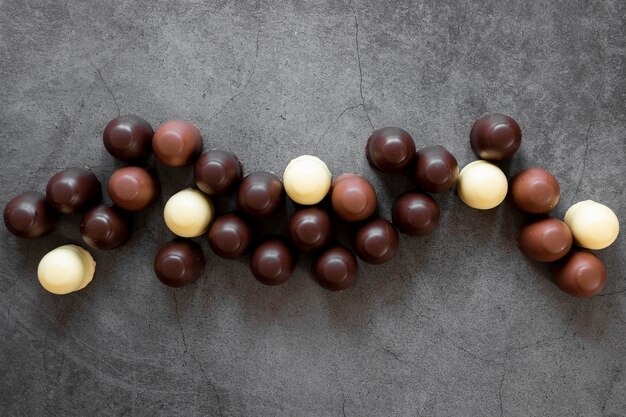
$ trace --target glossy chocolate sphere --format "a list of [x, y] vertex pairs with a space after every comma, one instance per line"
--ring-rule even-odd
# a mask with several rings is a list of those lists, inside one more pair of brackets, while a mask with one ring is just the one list
[[336, 246], [326, 250], [315, 259], [312, 266], [312, 273], [314, 278], [320, 286], [330, 291], [338, 291], [346, 289], [352, 285], [356, 279], [358, 267], [357, 260], [354, 254], [349, 250], [342, 246]]
[[366, 147], [366, 157], [369, 163], [373, 168], [386, 173], [399, 173], [407, 169], [413, 160], [415, 156], [416, 149], [414, 140], [409, 133], [400, 128], [391, 126], [375, 130], [369, 138]]
[[108, 192], [111, 199], [116, 205], [125, 210], [136, 211], [144, 209], [154, 202], [158, 196], [160, 189], [159, 183], [152, 173], [142, 168], [130, 166], [117, 169], [111, 176], [108, 183]]
[[339, 176], [333, 181], [331, 189], [331, 201], [334, 212], [343, 220], [348, 221], [361, 221], [373, 215], [377, 208], [377, 198], [376, 193], [371, 183], [361, 176], [356, 174], [344, 173]]
[[83, 217], [80, 224], [80, 229], [83, 240], [93, 248], [107, 250], [114, 249], [122, 245], [128, 241], [131, 235], [132, 226], [130, 216], [126, 213], [116, 207], [102, 204], [95, 207], [88, 211]]
[[388, 261], [394, 257], [397, 251], [399, 244], [398, 233], [391, 223], [384, 219], [377, 219], [362, 226], [353, 238], [353, 246], [356, 253], [364, 262], [372, 264], [382, 264]]
[[179, 120], [172, 120], [163, 124], [155, 131], [152, 142], [153, 150], [156, 156], [163, 164], [173, 167], [179, 167], [189, 165], [195, 161], [201, 153], [203, 145], [203, 140], [200, 131], [195, 125], [190, 122]]
[[124, 115], [111, 120], [106, 126], [103, 133], [103, 138], [104, 146], [111, 155], [121, 160], [130, 162], [145, 159], [150, 155], [152, 148], [152, 139], [154, 132], [151, 126], [146, 120], [134, 115]]
[[457, 162], [453, 155], [442, 146], [437, 145], [423, 148], [418, 151], [416, 155], [415, 180], [420, 187], [426, 191], [439, 193], [448, 191], [453, 187], [459, 176], [459, 167]]
[[440, 210], [438, 205], [434, 199], [427, 194], [416, 192], [409, 192], [400, 196], [394, 203], [392, 209], [392, 221], [394, 225], [402, 233], [412, 236], [424, 236], [433, 232], [438, 227], [440, 216]]
[[552, 265], [553, 279], [555, 283], [562, 291], [579, 298], [591, 298], [600, 292], [605, 287], [607, 273], [604, 264], [595, 256], [590, 251], [575, 249], [564, 259]]
[[101, 184], [94, 173], [87, 169], [81, 168], [68, 168], [57, 173], [49, 180], [46, 190], [46, 197], [51, 206], [58, 211], [65, 214], [82, 213], [100, 202], [102, 190]]
[[523, 170], [516, 174], [510, 183], [511, 198], [515, 206], [522, 211], [533, 214], [547, 213], [557, 205], [560, 197], [560, 187], [558, 182], [554, 176], [548, 171], [538, 167], [531, 167]]
[[289, 220], [288, 230], [290, 238], [297, 248], [303, 251], [310, 251], [319, 249], [328, 244], [332, 236], [332, 227], [330, 219], [327, 213], [323, 210], [317, 207], [311, 207], [295, 211]]
[[249, 225], [240, 217], [232, 213], [220, 216], [214, 221], [209, 230], [208, 236], [210, 247], [217, 256], [227, 259], [234, 259], [239, 258], [245, 255], [249, 249], [252, 238], [252, 231]]
[[162, 283], [171, 287], [181, 287], [192, 283], [199, 278], [205, 265], [205, 257], [201, 247], [196, 243], [190, 240], [184, 239], [176, 239], [171, 241], [161, 248], [155, 257], [154, 266], [155, 274]]
[[477, 155], [486, 160], [502, 160], [511, 157], [518, 149], [521, 143], [521, 129], [515, 120], [506, 115], [498, 113], [490, 113], [476, 120], [472, 127], [470, 135], [471, 145]]
[[285, 242], [284, 240], [277, 238], [273, 238], [259, 245], [253, 252], [250, 259], [250, 268], [253, 275], [257, 280], [263, 284], [272, 286], [279, 285], [287, 281], [294, 271], [296, 264], [296, 258], [294, 253]]
[[563, 222], [554, 218], [545, 218], [525, 225], [522, 227], [519, 238], [519, 245], [521, 250], [530, 258], [536, 261], [543, 262], [552, 262], [562, 258], [568, 253], [572, 245], [572, 235], [568, 226]]
[[195, 164], [194, 171], [194, 175], [197, 187], [206, 194], [211, 195], [221, 195], [232, 191], [241, 182], [243, 170], [241, 163], [235, 154], [227, 151], [217, 150], [212, 150], [202, 154]]
[[238, 206], [244, 213], [252, 217], [259, 218], [270, 215], [276, 211], [284, 201], [284, 188], [280, 179], [272, 173], [261, 171], [249, 173], [243, 180], [238, 190], [237, 197]]
[[45, 195], [38, 192], [31, 191], [17, 195], [5, 206], [3, 214], [4, 222], [6, 227], [13, 235], [23, 238], [34, 238], [42, 236], [52, 231], [58, 222], [59, 214], [47, 201]]

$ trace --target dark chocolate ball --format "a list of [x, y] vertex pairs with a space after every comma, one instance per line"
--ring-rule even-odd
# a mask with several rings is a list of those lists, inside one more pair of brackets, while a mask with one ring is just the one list
[[377, 198], [376, 193], [371, 183], [361, 176], [357, 174], [345, 173], [340, 175], [333, 181], [331, 189], [331, 201], [334, 212], [343, 220], [348, 221], [360, 221], [366, 219], [375, 213], [377, 206]]
[[160, 185], [158, 181], [152, 173], [140, 167], [129, 166], [118, 169], [111, 176], [108, 183], [108, 192], [111, 199], [116, 205], [126, 210], [135, 211], [141, 210], [147, 207], [155, 201], [158, 196], [160, 189]]
[[158, 160], [167, 166], [178, 167], [189, 165], [195, 161], [201, 153], [203, 145], [203, 140], [200, 131], [195, 125], [190, 122], [179, 120], [172, 120], [163, 124], [155, 131], [152, 142], [153, 150]]
[[111, 120], [106, 126], [103, 133], [103, 138], [104, 146], [111, 155], [121, 160], [130, 162], [137, 161], [147, 158], [150, 154], [152, 149], [152, 139], [154, 132], [151, 126], [146, 120], [134, 115], [124, 115]]
[[295, 245], [299, 249], [303, 251], [311, 251], [319, 249], [328, 244], [332, 236], [332, 227], [330, 219], [327, 213], [323, 210], [317, 207], [311, 207], [295, 211], [291, 217], [288, 226], [290, 239]]
[[578, 249], [574, 249], [566, 258], [556, 263], [552, 264], [553, 280], [562, 291], [579, 298], [591, 298], [600, 292], [605, 287], [607, 273], [604, 265], [601, 260], [588, 251]]
[[482, 158], [488, 160], [502, 160], [511, 157], [518, 149], [521, 143], [521, 130], [517, 122], [509, 116], [498, 113], [491, 113], [483, 116], [476, 120], [472, 127], [470, 135], [471, 145], [476, 154]]
[[366, 147], [366, 157], [369, 163], [373, 168], [386, 173], [400, 173], [409, 167], [415, 156], [416, 149], [414, 140], [408, 132], [400, 128], [391, 126], [375, 130], [369, 138]]
[[441, 146], [437, 145], [423, 148], [418, 151], [416, 155], [415, 178], [418, 185], [426, 191], [438, 193], [448, 191], [453, 187], [457, 180], [459, 175], [459, 167], [457, 161], [451, 153]]
[[568, 226], [563, 222], [554, 218], [545, 218], [525, 225], [522, 227], [519, 238], [519, 245], [521, 250], [530, 258], [536, 261], [543, 262], [552, 262], [562, 258], [568, 253], [572, 245], [572, 235]]
[[205, 257], [201, 247], [196, 243], [191, 240], [185, 239], [176, 239], [171, 241], [161, 248], [155, 258], [154, 267], [155, 274], [162, 283], [171, 287], [181, 287], [192, 283], [199, 278], [205, 265]]
[[294, 253], [282, 239], [274, 238], [264, 242], [257, 247], [253, 252], [250, 259], [250, 268], [253, 275], [257, 280], [263, 284], [271, 286], [279, 285], [287, 281], [294, 271], [296, 264], [296, 258]]
[[91, 209], [84, 215], [80, 224], [80, 229], [83, 240], [90, 246], [97, 249], [109, 250], [114, 249], [122, 245], [128, 241], [131, 235], [132, 224], [130, 216], [126, 213], [116, 207], [102, 204]]
[[353, 246], [356, 253], [364, 262], [372, 264], [382, 264], [388, 261], [394, 257], [397, 251], [399, 244], [398, 233], [391, 223], [384, 219], [377, 219], [362, 226], [357, 232], [353, 240]]
[[45, 195], [38, 192], [31, 191], [17, 195], [5, 206], [3, 214], [4, 222], [6, 227], [13, 235], [23, 238], [33, 238], [45, 235], [52, 231], [58, 222], [59, 215], [47, 201]]
[[349, 250], [342, 246], [335, 246], [326, 250], [313, 261], [312, 272], [314, 278], [320, 286], [330, 291], [338, 291], [343, 290], [351, 286], [356, 279], [358, 267], [357, 260], [354, 254]]
[[210, 247], [217, 256], [227, 259], [234, 259], [239, 258], [245, 255], [249, 249], [252, 238], [252, 231], [249, 225], [240, 217], [231, 213], [220, 216], [216, 219], [210, 227], [208, 235]]
[[194, 175], [197, 187], [206, 194], [211, 195], [221, 195], [231, 191], [241, 182], [243, 171], [242, 164], [234, 153], [220, 150], [212, 150], [202, 154], [195, 164]]
[[554, 176], [548, 171], [538, 167], [533, 167], [522, 170], [510, 181], [511, 198], [515, 206], [522, 211], [533, 214], [547, 213], [557, 205], [560, 197], [560, 187], [558, 182]]
[[438, 227], [440, 216], [440, 210], [435, 200], [427, 194], [416, 192], [409, 192], [400, 196], [394, 203], [392, 209], [392, 221], [394, 225], [402, 233], [412, 236], [424, 236], [433, 232]]
[[249, 173], [243, 180], [238, 190], [237, 197], [238, 206], [244, 213], [252, 217], [259, 218], [270, 215], [276, 211], [284, 201], [284, 188], [280, 179], [272, 173], [261, 171]]
[[94, 173], [87, 169], [81, 168], [69, 168], [61, 171], [52, 176], [47, 185], [46, 192], [46, 197], [51, 206], [60, 212], [65, 214], [82, 213], [100, 202], [102, 197], [102, 193], [101, 184]]

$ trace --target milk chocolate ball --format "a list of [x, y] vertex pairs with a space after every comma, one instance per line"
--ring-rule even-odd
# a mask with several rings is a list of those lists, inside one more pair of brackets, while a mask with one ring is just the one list
[[108, 183], [108, 192], [111, 199], [116, 205], [125, 210], [136, 211], [144, 209], [154, 202], [158, 196], [160, 189], [159, 183], [152, 173], [142, 168], [130, 166], [117, 169], [111, 176]]
[[289, 220], [289, 235], [291, 240], [297, 248], [303, 251], [311, 251], [319, 249], [329, 243], [332, 237], [332, 225], [328, 214], [323, 210], [317, 207], [311, 207], [295, 211]]
[[101, 204], [88, 211], [83, 217], [80, 224], [80, 229], [83, 240], [90, 246], [97, 249], [107, 250], [114, 249], [122, 245], [128, 241], [131, 235], [132, 225], [130, 216], [117, 207]]
[[412, 236], [424, 236], [433, 232], [438, 227], [440, 216], [440, 210], [438, 205], [434, 199], [427, 194], [416, 192], [409, 192], [400, 196], [394, 203], [392, 209], [392, 221], [394, 226], [402, 233]]
[[277, 176], [269, 172], [257, 171], [249, 174], [244, 178], [238, 190], [237, 197], [238, 207], [246, 214], [255, 218], [260, 218], [268, 216], [277, 211], [284, 201], [284, 188], [282, 183]]
[[242, 164], [235, 154], [227, 151], [219, 150], [211, 150], [202, 154], [195, 164], [194, 175], [197, 187], [206, 194], [211, 195], [222, 195], [234, 190], [239, 184], [242, 178], [243, 171]]
[[533, 214], [547, 213], [557, 205], [560, 197], [560, 187], [558, 182], [554, 176], [546, 170], [538, 167], [531, 167], [523, 170], [516, 174], [510, 182], [511, 197], [512, 201], [517, 208], [522, 211]]
[[564, 259], [552, 265], [553, 279], [556, 285], [563, 291], [573, 296], [581, 298], [590, 298], [596, 295], [604, 288], [606, 281], [606, 269], [603, 263], [595, 256], [591, 253], [585, 250], [575, 249]]
[[87, 169], [81, 168], [68, 168], [57, 173], [49, 180], [46, 190], [46, 197], [51, 206], [58, 211], [65, 214], [80, 213], [84, 212], [98, 203], [101, 199], [101, 184], [94, 173]]
[[59, 215], [47, 201], [45, 195], [38, 192], [31, 191], [17, 195], [5, 206], [3, 214], [4, 222], [6, 227], [13, 235], [23, 238], [36, 238], [50, 233], [54, 228], [58, 221]]
[[337, 177], [333, 182], [331, 189], [331, 201], [334, 212], [343, 220], [348, 221], [361, 221], [371, 216], [377, 210], [377, 198], [376, 193], [371, 183], [361, 176], [356, 174], [344, 173]]
[[374, 264], [382, 264], [388, 261], [394, 257], [397, 251], [399, 244], [398, 233], [391, 223], [384, 219], [377, 219], [362, 226], [355, 235], [353, 241], [353, 246], [356, 253], [361, 259], [367, 263]]
[[152, 139], [154, 132], [151, 126], [146, 120], [134, 115], [124, 115], [111, 120], [106, 126], [103, 133], [103, 138], [104, 146], [111, 155], [121, 160], [129, 162], [142, 160], [146, 158], [150, 155], [152, 148]]
[[209, 230], [208, 236], [210, 247], [217, 256], [227, 259], [235, 259], [244, 256], [247, 252], [251, 243], [253, 234], [249, 225], [240, 217], [231, 213], [220, 216], [214, 221]]
[[326, 250], [315, 259], [312, 266], [312, 273], [314, 278], [320, 286], [330, 291], [338, 291], [343, 290], [351, 286], [356, 279], [358, 266], [356, 257], [351, 251], [342, 246], [335, 246]]
[[522, 136], [520, 127], [516, 121], [510, 117], [506, 115], [498, 113], [490, 113], [476, 120], [472, 127], [470, 135], [471, 145], [476, 154], [480, 157], [487, 160], [502, 160], [511, 157], [518, 149], [521, 143]]
[[438, 193], [448, 191], [453, 187], [459, 176], [459, 167], [457, 162], [453, 155], [442, 146], [437, 145], [423, 148], [418, 151], [416, 155], [415, 180], [420, 187], [425, 191]]
[[203, 140], [200, 131], [195, 125], [190, 122], [179, 120], [172, 120], [163, 124], [155, 131], [152, 142], [153, 149], [156, 156], [163, 164], [173, 167], [179, 167], [189, 165], [195, 161], [201, 153], [203, 145]]
[[572, 235], [568, 226], [563, 222], [554, 218], [545, 218], [525, 225], [522, 227], [519, 238], [519, 245], [522, 251], [530, 258], [536, 261], [543, 262], [552, 262], [562, 258], [568, 253], [572, 245]]
[[257, 280], [263, 284], [271, 286], [279, 285], [287, 281], [294, 271], [296, 264], [296, 258], [294, 253], [285, 242], [283, 239], [273, 238], [259, 245], [253, 252], [250, 259], [250, 268], [253, 275]]
[[405, 170], [409, 167], [415, 156], [416, 149], [414, 140], [408, 132], [400, 128], [391, 126], [375, 130], [369, 138], [366, 147], [366, 157], [370, 165], [376, 170], [387, 173], [399, 173]]
[[164, 284], [171, 287], [181, 287], [192, 283], [199, 278], [205, 265], [205, 257], [201, 247], [196, 243], [190, 240], [184, 239], [176, 239], [171, 241], [161, 248], [155, 257], [154, 266], [155, 273], [159, 280]]

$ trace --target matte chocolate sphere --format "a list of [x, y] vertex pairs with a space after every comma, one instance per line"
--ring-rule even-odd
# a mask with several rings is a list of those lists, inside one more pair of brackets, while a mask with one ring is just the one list
[[433, 232], [438, 227], [440, 216], [440, 210], [435, 200], [427, 194], [416, 192], [409, 192], [400, 196], [394, 203], [392, 209], [392, 221], [394, 225], [402, 233], [412, 236], [424, 236]]
[[217, 256], [227, 259], [234, 259], [239, 258], [245, 255], [249, 249], [252, 238], [252, 231], [249, 225], [240, 217], [232, 213], [220, 216], [214, 221], [209, 230], [208, 236], [210, 247]]
[[5, 206], [3, 214], [4, 222], [6, 227], [13, 235], [23, 238], [34, 238], [42, 236], [52, 231], [58, 222], [59, 215], [47, 201], [45, 195], [38, 192], [31, 191], [17, 195]]
[[153, 149], [157, 159], [167, 166], [178, 167], [189, 165], [195, 161], [201, 153], [203, 145], [203, 140], [200, 131], [195, 125], [190, 122], [179, 120], [172, 120], [163, 124], [155, 131], [152, 142]]
[[598, 258], [588, 251], [584, 250], [575, 249], [564, 259], [552, 265], [553, 279], [555, 283], [562, 291], [579, 298], [590, 298], [596, 295], [604, 288], [606, 281], [606, 269], [603, 263]]
[[211, 195], [221, 195], [232, 191], [241, 182], [243, 171], [242, 164], [234, 153], [221, 150], [211, 150], [202, 154], [195, 164], [194, 175], [197, 187], [206, 194]]
[[399, 244], [399, 240], [397, 231], [390, 222], [384, 219], [376, 219], [362, 226], [353, 238], [353, 246], [356, 253], [364, 262], [372, 264], [382, 264], [388, 261], [394, 257], [397, 251]]
[[511, 198], [515, 206], [522, 211], [533, 214], [547, 213], [557, 205], [560, 197], [560, 187], [558, 182], [554, 176], [548, 171], [538, 167], [531, 167], [523, 170], [516, 174], [510, 183]]
[[311, 251], [319, 249], [328, 244], [332, 237], [332, 227], [330, 219], [327, 213], [322, 209], [315, 207], [311, 207], [295, 211], [289, 220], [288, 230], [290, 238], [297, 248], [303, 251]]
[[275, 175], [271, 173], [262, 171], [257, 171], [249, 174], [244, 178], [238, 190], [237, 197], [238, 206], [244, 213], [252, 217], [259, 218], [270, 215], [276, 211], [284, 201], [284, 188], [280, 179]]
[[457, 161], [451, 153], [441, 146], [436, 145], [426, 147], [419, 150], [416, 155], [415, 180], [420, 187], [426, 191], [439, 193], [449, 191], [453, 186], [457, 180], [459, 175], [459, 167]]
[[147, 207], [155, 201], [160, 191], [160, 185], [154, 176], [146, 170], [138, 167], [129, 166], [121, 168], [115, 171], [110, 178], [108, 184], [108, 192], [111, 199], [116, 205], [126, 210], [135, 211], [141, 210]]
[[530, 258], [536, 261], [543, 262], [552, 262], [562, 258], [568, 253], [572, 245], [572, 235], [568, 226], [563, 222], [557, 219], [551, 218], [546, 218], [524, 225], [521, 230], [519, 238], [519, 245], [522, 251]]
[[333, 182], [331, 189], [331, 201], [334, 212], [343, 220], [348, 221], [361, 221], [373, 215], [377, 207], [377, 198], [376, 193], [371, 183], [361, 176], [356, 174], [344, 173], [337, 177]]
[[114, 249], [122, 245], [128, 241], [131, 235], [131, 228], [132, 228], [130, 216], [126, 213], [116, 207], [102, 204], [95, 207], [90, 210], [84, 215], [80, 224], [80, 229], [83, 240], [90, 246], [97, 249], [107, 250]]
[[196, 243], [190, 240], [184, 239], [176, 239], [171, 241], [161, 248], [155, 257], [154, 266], [155, 273], [159, 280], [164, 284], [171, 287], [181, 287], [192, 283], [199, 278], [205, 265], [205, 257], [201, 247]]
[[46, 190], [46, 197], [51, 206], [60, 212], [65, 214], [80, 213], [84, 212], [95, 205], [100, 202], [102, 190], [101, 184], [94, 173], [87, 169], [81, 168], [68, 168], [57, 173], [49, 180]]
[[521, 143], [521, 129], [515, 120], [506, 115], [498, 113], [491, 113], [481, 117], [475, 121], [472, 127], [470, 135], [471, 145], [476, 154], [482, 158], [488, 160], [502, 160], [511, 157], [518, 149]]
[[275, 238], [267, 241], [261, 244], [254, 250], [250, 259], [250, 268], [253, 275], [257, 280], [263, 284], [272, 286], [279, 285], [287, 281], [294, 271], [296, 264], [296, 258], [294, 253], [282, 239]]
[[103, 138], [104, 146], [111, 155], [121, 160], [130, 162], [145, 159], [150, 155], [152, 148], [152, 140], [154, 132], [151, 126], [146, 120], [134, 115], [124, 115], [111, 120], [106, 126], [103, 133]]
[[342, 246], [336, 246], [326, 250], [314, 260], [312, 267], [312, 273], [314, 278], [320, 286], [330, 291], [338, 291], [343, 290], [351, 286], [356, 279], [358, 267], [357, 260], [354, 254], [349, 250]]
[[369, 138], [366, 147], [366, 157], [369, 163], [373, 168], [385, 173], [400, 173], [409, 167], [415, 156], [416, 149], [414, 140], [408, 132], [400, 128], [391, 126], [375, 130]]

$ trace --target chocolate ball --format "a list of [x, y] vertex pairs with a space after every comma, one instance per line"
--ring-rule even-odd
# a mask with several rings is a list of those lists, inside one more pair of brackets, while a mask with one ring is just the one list
[[237, 197], [238, 206], [244, 213], [252, 217], [259, 218], [268, 216], [277, 211], [284, 201], [284, 188], [280, 179], [272, 173], [261, 171], [249, 173], [243, 180], [238, 190]]
[[326, 250], [314, 260], [312, 267], [312, 273], [314, 278], [321, 287], [330, 291], [338, 291], [343, 290], [351, 286], [356, 279], [358, 267], [357, 260], [354, 254], [349, 250], [342, 246], [336, 246]]
[[148, 171], [138, 167], [131, 166], [118, 169], [111, 176], [108, 183], [108, 192], [111, 199], [115, 204], [125, 210], [136, 211], [141, 210], [147, 207], [155, 201], [160, 191], [160, 185], [156, 178]]
[[420, 187], [426, 191], [439, 193], [449, 191], [453, 186], [457, 180], [459, 175], [459, 167], [457, 161], [451, 153], [441, 146], [437, 145], [423, 148], [418, 151], [416, 155], [415, 180]]
[[261, 244], [254, 250], [250, 259], [250, 268], [253, 275], [257, 280], [263, 284], [271, 286], [279, 285], [287, 281], [294, 271], [296, 264], [295, 254], [282, 239], [277, 238], [273, 238]]
[[376, 193], [371, 183], [361, 176], [356, 174], [344, 173], [337, 177], [333, 182], [331, 189], [331, 201], [334, 212], [343, 220], [348, 221], [361, 221], [373, 215], [377, 208], [377, 198]]
[[491, 113], [481, 117], [475, 121], [472, 127], [470, 135], [471, 145], [476, 154], [482, 158], [488, 160], [502, 160], [511, 157], [518, 149], [521, 143], [521, 129], [515, 120], [506, 115], [498, 113]]
[[386, 173], [400, 173], [409, 167], [415, 156], [416, 149], [414, 140], [408, 132], [400, 128], [391, 126], [375, 130], [369, 138], [366, 147], [366, 157], [369, 163], [373, 168]]
[[424, 236], [433, 232], [438, 227], [440, 216], [440, 210], [435, 200], [427, 194], [416, 192], [409, 192], [400, 196], [394, 203], [392, 209], [392, 221], [394, 226], [402, 233], [412, 236]]
[[30, 191], [18, 195], [11, 199], [4, 209], [3, 215], [5, 226], [13, 235], [23, 238], [33, 238], [45, 235], [52, 231], [58, 222], [59, 215], [47, 201], [45, 195], [38, 192]]
[[151, 126], [146, 120], [134, 115], [124, 115], [111, 120], [106, 126], [103, 133], [103, 138], [104, 146], [111, 155], [121, 160], [130, 162], [142, 160], [146, 158], [150, 155], [152, 148], [152, 140], [154, 132]]
[[214, 221], [209, 230], [208, 237], [210, 247], [217, 256], [227, 259], [234, 259], [239, 258], [245, 255], [249, 249], [252, 238], [252, 231], [249, 225], [240, 217], [232, 213], [220, 216]]
[[87, 169], [81, 168], [69, 168], [59, 172], [52, 176], [47, 185], [46, 192], [46, 197], [51, 206], [58, 211], [65, 214], [82, 213], [100, 202], [101, 198], [101, 184], [94, 173]]
[[530, 258], [536, 261], [543, 262], [552, 262], [562, 258], [568, 253], [572, 245], [572, 235], [568, 226], [563, 222], [557, 219], [551, 218], [546, 218], [524, 225], [522, 228], [519, 237], [519, 245], [521, 250]]
[[290, 238], [297, 248], [303, 251], [311, 251], [319, 249], [328, 244], [332, 237], [332, 227], [330, 219], [327, 213], [323, 210], [317, 207], [311, 207], [295, 211], [289, 220], [288, 228]]
[[606, 269], [601, 260], [588, 251], [584, 250], [575, 249], [564, 259], [552, 265], [553, 280], [558, 287], [563, 291], [573, 296], [581, 298], [590, 298], [596, 295], [604, 288], [606, 281]]
[[212, 150], [202, 154], [195, 164], [194, 171], [195, 182], [198, 188], [205, 193], [209, 195], [221, 195], [231, 191], [241, 182], [243, 171], [242, 164], [234, 153], [220, 150]]
[[199, 129], [193, 124], [189, 122], [180, 120], [172, 120], [163, 124], [155, 131], [152, 142], [153, 149], [157, 159], [167, 166], [178, 167], [189, 165], [195, 161], [201, 153], [203, 145], [203, 140]]
[[399, 240], [397, 231], [390, 222], [384, 219], [377, 219], [362, 226], [357, 232], [353, 239], [353, 246], [356, 253], [364, 262], [372, 264], [382, 264], [388, 261], [394, 257], [397, 251], [399, 244]]
[[523, 170], [516, 174], [510, 182], [511, 198], [515, 206], [522, 211], [533, 214], [539, 214], [546, 213], [553, 209], [558, 203], [560, 196], [560, 187], [558, 182], [554, 176], [548, 171], [538, 167], [531, 167]]
[[184, 239], [176, 239], [171, 241], [161, 248], [155, 257], [154, 266], [155, 273], [159, 280], [164, 284], [171, 287], [181, 287], [192, 283], [199, 278], [205, 265], [205, 257], [201, 247], [196, 243], [190, 240]]
[[83, 240], [93, 248], [107, 250], [114, 249], [122, 245], [128, 241], [131, 235], [131, 220], [129, 216], [117, 207], [102, 204], [95, 207], [90, 210], [84, 215], [80, 224], [80, 229]]

